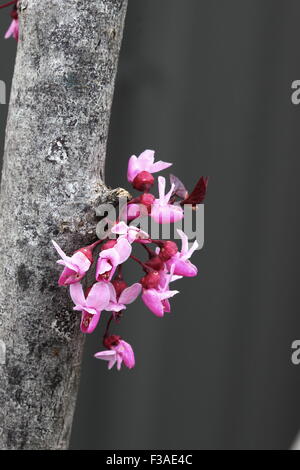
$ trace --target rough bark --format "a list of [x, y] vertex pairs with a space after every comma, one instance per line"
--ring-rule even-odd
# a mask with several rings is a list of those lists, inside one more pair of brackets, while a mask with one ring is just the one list
[[49, 242], [53, 237], [68, 254], [95, 238], [95, 207], [101, 201], [114, 200], [115, 193], [107, 189], [102, 181], [109, 121], [118, 58], [127, 4], [126, 0], [20, 0], [21, 35], [17, 55], [8, 118], [1, 190], [0, 269], [0, 449], [65, 449], [68, 444], [77, 392], [84, 335], [79, 332], [79, 316], [72, 310], [67, 290], [56, 286], [60, 267], [55, 263], [57, 256]]

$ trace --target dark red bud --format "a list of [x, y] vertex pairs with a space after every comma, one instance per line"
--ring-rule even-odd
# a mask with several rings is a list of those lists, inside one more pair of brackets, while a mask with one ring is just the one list
[[103, 340], [103, 344], [107, 349], [111, 349], [112, 346], [117, 346], [119, 344], [121, 337], [116, 335], [110, 335], [112, 336], [105, 337]]
[[164, 263], [162, 259], [157, 255], [156, 255], [152, 257], [145, 263], [146, 265], [147, 266], [155, 270], [155, 271], [159, 271], [164, 268]]
[[178, 248], [176, 243], [172, 241], [167, 241], [163, 243], [163, 244], [160, 251], [159, 256], [163, 261], [167, 261], [171, 258], [178, 252]]
[[158, 287], [160, 280], [160, 275], [158, 271], [153, 271], [153, 272], [146, 274], [140, 281], [144, 289], [154, 289], [157, 287]]
[[139, 199], [140, 204], [142, 204], [146, 207], [149, 213], [151, 211], [151, 207], [155, 200], [155, 196], [150, 193], [145, 193], [141, 195]]
[[14, 9], [10, 14], [11, 18], [17, 20], [18, 18], [18, 13], [17, 9]]
[[110, 240], [108, 241], [101, 246], [101, 251], [112, 248], [116, 245], [117, 241], [118, 240]]
[[138, 190], [141, 191], [147, 191], [151, 188], [154, 183], [154, 178], [151, 173], [150, 173], [146, 171], [141, 171], [143, 172], [138, 173], [134, 179], [132, 183], [133, 187]]
[[116, 279], [112, 281], [112, 283], [114, 287], [116, 292], [117, 298], [119, 298], [119, 297], [124, 290], [124, 289], [128, 287], [127, 283], [125, 281], [121, 280], [118, 280]]

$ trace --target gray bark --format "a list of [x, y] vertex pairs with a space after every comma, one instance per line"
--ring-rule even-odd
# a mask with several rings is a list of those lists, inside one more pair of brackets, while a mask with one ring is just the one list
[[95, 239], [95, 207], [101, 201], [114, 200], [116, 192], [105, 188], [103, 172], [109, 121], [118, 58], [127, 4], [126, 0], [20, 0], [21, 37], [19, 42], [8, 117], [1, 191], [0, 262], [0, 449], [67, 449], [77, 393], [84, 336], [79, 332], [79, 315], [72, 310], [67, 289], [58, 287], [57, 280], [61, 269], [55, 262], [58, 257], [49, 241], [54, 238], [68, 254]]

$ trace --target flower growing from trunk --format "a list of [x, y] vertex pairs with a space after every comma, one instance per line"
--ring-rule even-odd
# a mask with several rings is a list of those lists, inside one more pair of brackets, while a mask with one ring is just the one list
[[[190, 258], [198, 246], [196, 240], [189, 249], [188, 236], [178, 228], [178, 233], [181, 239], [181, 251], [173, 240], [151, 239], [151, 234], [137, 227], [142, 216], [161, 224], [172, 223], [182, 220], [184, 213], [183, 206], [190, 203], [195, 210], [198, 203], [202, 203], [207, 189], [208, 178], [201, 177], [192, 192], [188, 193], [183, 184], [177, 177], [171, 176], [171, 189], [166, 194], [166, 180], [159, 175], [158, 180], [159, 198], [154, 197], [150, 190], [155, 181], [153, 174], [170, 166], [170, 163], [159, 161], [154, 163], [154, 151], [146, 150], [137, 158], [134, 154], [129, 160], [127, 176], [133, 187], [142, 193], [134, 197], [120, 209], [117, 222], [107, 219], [108, 230], [103, 240], [97, 240], [93, 244], [80, 248], [71, 256], [67, 256], [54, 240], [53, 245], [61, 257], [58, 263], [64, 267], [58, 281], [61, 286], [69, 285], [71, 297], [75, 305], [73, 310], [81, 312], [81, 332], [92, 333], [100, 321], [100, 327], [104, 319], [106, 324], [103, 336], [103, 344], [106, 349], [95, 354], [96, 358], [107, 361], [109, 370], [116, 364], [119, 371], [123, 362], [130, 369], [135, 366], [135, 357], [131, 345], [118, 336], [110, 332], [112, 325], [120, 322], [128, 305], [135, 301], [140, 294], [145, 305], [155, 316], [162, 318], [166, 312], [171, 312], [170, 299], [180, 291], [170, 288], [171, 282], [186, 277], [197, 276], [197, 267], [190, 262]], [[122, 266], [129, 260], [137, 262], [144, 272], [143, 276], [137, 277], [138, 281], [129, 286], [123, 276]], [[84, 291], [80, 282], [89, 271], [97, 280]], [[149, 257], [144, 261], [135, 255], [133, 250], [138, 244]], [[99, 245], [100, 249], [97, 261], [94, 263], [93, 250]], [[92, 277], [87, 275], [84, 281], [89, 281]], [[134, 220], [133, 224], [127, 224], [127, 220]]]

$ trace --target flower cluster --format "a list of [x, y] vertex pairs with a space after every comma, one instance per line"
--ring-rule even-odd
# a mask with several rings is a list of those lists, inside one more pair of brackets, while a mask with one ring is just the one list
[[12, 19], [11, 23], [8, 29], [5, 34], [5, 39], [12, 37], [16, 40], [18, 41], [19, 37], [19, 27], [18, 6], [18, 0], [13, 0], [1, 5], [0, 4], [0, 9], [13, 5], [13, 8], [10, 14], [10, 15]]
[[[105, 311], [112, 314], [106, 319], [107, 323], [103, 338], [103, 344], [106, 349], [95, 354], [96, 358], [108, 361], [109, 370], [115, 363], [119, 370], [122, 363], [129, 368], [135, 367], [135, 359], [132, 347], [119, 336], [109, 333], [112, 322], [119, 322], [128, 305], [135, 301], [140, 294], [144, 303], [151, 312], [158, 317], [162, 317], [171, 311], [170, 299], [179, 292], [171, 287], [173, 282], [183, 277], [192, 277], [197, 275], [197, 267], [190, 262], [191, 255], [199, 247], [196, 240], [190, 248], [187, 235], [181, 230], [177, 230], [181, 240], [181, 250], [174, 241], [152, 239], [148, 233], [129, 222], [145, 214], [159, 223], [171, 223], [181, 220], [184, 215], [184, 205], [188, 203], [194, 206], [203, 201], [207, 186], [207, 178], [201, 177], [194, 190], [189, 194], [179, 179], [171, 175], [171, 187], [166, 194], [166, 180], [163, 176], [158, 177], [159, 198], [157, 198], [150, 192], [155, 180], [153, 174], [168, 168], [172, 164], [160, 161], [154, 163], [154, 151], [146, 150], [138, 157], [132, 156], [129, 161], [127, 175], [128, 180], [136, 190], [142, 192], [139, 196], [131, 199], [122, 210], [117, 221], [112, 223], [106, 238], [79, 249], [71, 256], [67, 256], [54, 240], [54, 246], [61, 258], [57, 263], [64, 267], [58, 282], [60, 286], [69, 286], [70, 294], [75, 310], [81, 312], [81, 332], [86, 333], [93, 333]], [[129, 286], [124, 279], [121, 266], [130, 258], [140, 265], [144, 273], [139, 281]], [[94, 264], [94, 251], [97, 246], [99, 251], [96, 261], [94, 281], [85, 291], [81, 282]], [[138, 244], [144, 248], [147, 259], [143, 261], [132, 253], [133, 247]]]

